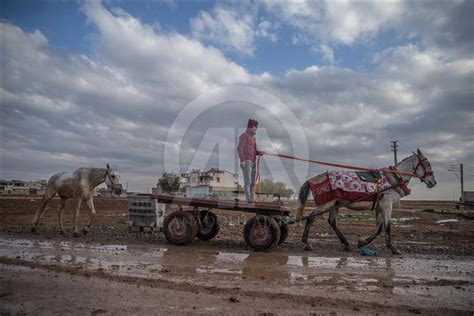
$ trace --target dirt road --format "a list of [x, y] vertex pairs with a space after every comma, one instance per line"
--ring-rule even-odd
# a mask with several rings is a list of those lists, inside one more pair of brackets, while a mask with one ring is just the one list
[[[312, 233], [314, 252], [304, 252], [300, 243], [301, 227], [292, 227], [288, 241], [270, 253], [256, 253], [248, 250], [242, 240], [241, 233], [245, 214], [231, 214], [235, 218], [226, 220], [217, 239], [207, 243], [198, 241], [187, 247], [179, 247], [168, 245], [160, 234], [127, 233], [126, 228], [126, 200], [98, 199], [96, 203], [99, 215], [95, 226], [89, 236], [73, 238], [70, 232], [73, 205], [68, 206], [66, 221], [69, 227], [68, 236], [57, 236], [56, 210], [50, 210], [36, 235], [29, 233], [29, 223], [39, 200], [29, 199], [0, 199], [0, 312], [96, 314], [107, 313], [231, 313], [270, 314], [307, 313], [419, 314], [462, 314], [471, 315], [474, 310], [474, 284], [473, 223], [451, 213], [423, 212], [415, 207], [394, 212], [395, 240], [405, 254], [394, 257], [384, 247], [383, 238], [378, 238], [372, 248], [380, 252], [378, 257], [362, 257], [357, 250], [345, 253], [327, 223], [320, 222]], [[374, 223], [369, 213], [346, 213], [340, 220], [341, 228], [352, 242], [369, 233]]]

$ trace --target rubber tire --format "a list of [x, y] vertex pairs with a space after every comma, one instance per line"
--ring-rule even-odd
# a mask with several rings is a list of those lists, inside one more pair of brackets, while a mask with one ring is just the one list
[[[277, 245], [281, 235], [280, 226], [274, 218], [267, 216], [258, 215], [249, 219], [245, 224], [243, 233], [245, 241], [249, 247], [255, 251], [269, 251], [273, 247]], [[251, 235], [252, 229], [257, 225], [262, 225], [266, 226], [269, 230], [269, 237], [267, 241], [262, 243], [256, 243], [252, 240]]]
[[[167, 241], [172, 244], [180, 246], [188, 244], [196, 237], [198, 230], [198, 223], [194, 216], [190, 212], [182, 211], [174, 211], [165, 217], [163, 227], [164, 235]], [[179, 239], [173, 237], [172, 233], [171, 233], [169, 225], [174, 219], [183, 220], [186, 228], [186, 233], [183, 237]]]
[[[203, 241], [208, 241], [212, 239], [218, 234], [220, 230], [220, 226], [218, 220], [218, 218], [216, 214], [210, 211], [201, 211], [199, 214], [199, 228], [197, 234], [197, 238]], [[211, 220], [213, 224], [212, 228], [210, 228], [210, 231], [206, 232], [202, 232], [202, 224], [205, 220], [206, 216], [208, 217], [208, 220]]]
[[280, 238], [278, 242], [278, 245], [280, 245], [287, 239], [289, 231], [288, 225], [284, 222], [283, 221], [279, 221], [280, 232], [281, 232]]

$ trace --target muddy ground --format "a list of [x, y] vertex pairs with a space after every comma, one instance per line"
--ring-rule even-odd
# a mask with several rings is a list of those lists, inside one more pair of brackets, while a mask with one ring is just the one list
[[[36, 197], [0, 197], [0, 313], [70, 313], [74, 314], [95, 313], [183, 313], [309, 314], [313, 313], [334, 314], [360, 313], [367, 314], [472, 314], [474, 310], [474, 224], [469, 215], [454, 210], [451, 203], [433, 202], [406, 202], [393, 213], [393, 240], [404, 254], [395, 257], [385, 249], [383, 236], [379, 236], [369, 248], [378, 251], [377, 257], [363, 257], [355, 246], [351, 252], [344, 251], [335, 234], [325, 220], [319, 220], [311, 234], [312, 252], [305, 252], [301, 243], [302, 226], [292, 226], [286, 242], [269, 253], [254, 253], [247, 248], [242, 237], [243, 224], [250, 214], [218, 211], [222, 225], [220, 234], [210, 242], [195, 241], [190, 246], [180, 247], [169, 245], [160, 233], [128, 232], [127, 199], [95, 198], [97, 214], [92, 231], [88, 235], [77, 238], [72, 237], [73, 213], [75, 202], [69, 201], [64, 214], [67, 236], [58, 235], [59, 227], [57, 217], [58, 200], [53, 200], [45, 214], [36, 234], [30, 233], [30, 222], [41, 200]], [[338, 220], [340, 228], [354, 245], [359, 238], [367, 236], [374, 227], [372, 212], [356, 212], [342, 211]], [[80, 221], [83, 225], [88, 217], [88, 210], [83, 206]]]

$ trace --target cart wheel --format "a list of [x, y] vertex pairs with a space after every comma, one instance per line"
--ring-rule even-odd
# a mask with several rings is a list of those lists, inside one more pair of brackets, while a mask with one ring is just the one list
[[283, 221], [279, 221], [279, 225], [281, 234], [278, 244], [279, 245], [281, 244], [287, 239], [289, 231], [288, 225], [284, 222]]
[[204, 241], [208, 241], [215, 237], [218, 233], [220, 229], [220, 224], [219, 226], [217, 215], [210, 211], [201, 211], [199, 215], [200, 216], [199, 221], [199, 229], [197, 233], [197, 238]]
[[276, 245], [280, 239], [281, 232], [280, 231], [280, 227], [276, 221], [272, 218], [268, 216], [256, 216], [249, 219], [245, 225], [244, 230], [244, 238], [246, 242], [249, 247], [256, 251], [265, 251], [271, 249], [271, 247]]
[[175, 211], [165, 217], [163, 229], [165, 237], [169, 243], [176, 245], [184, 245], [190, 243], [196, 236], [198, 229], [198, 225], [197, 221], [191, 213], [184, 211]]

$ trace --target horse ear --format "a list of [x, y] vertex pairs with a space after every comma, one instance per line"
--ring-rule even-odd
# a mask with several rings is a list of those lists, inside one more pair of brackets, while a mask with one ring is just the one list
[[108, 163], [107, 163], [106, 167], [108, 168], [106, 169], [110, 169], [110, 167]]
[[417, 152], [419, 156], [420, 154], [420, 156], [423, 155], [419, 148], [417, 148]]

